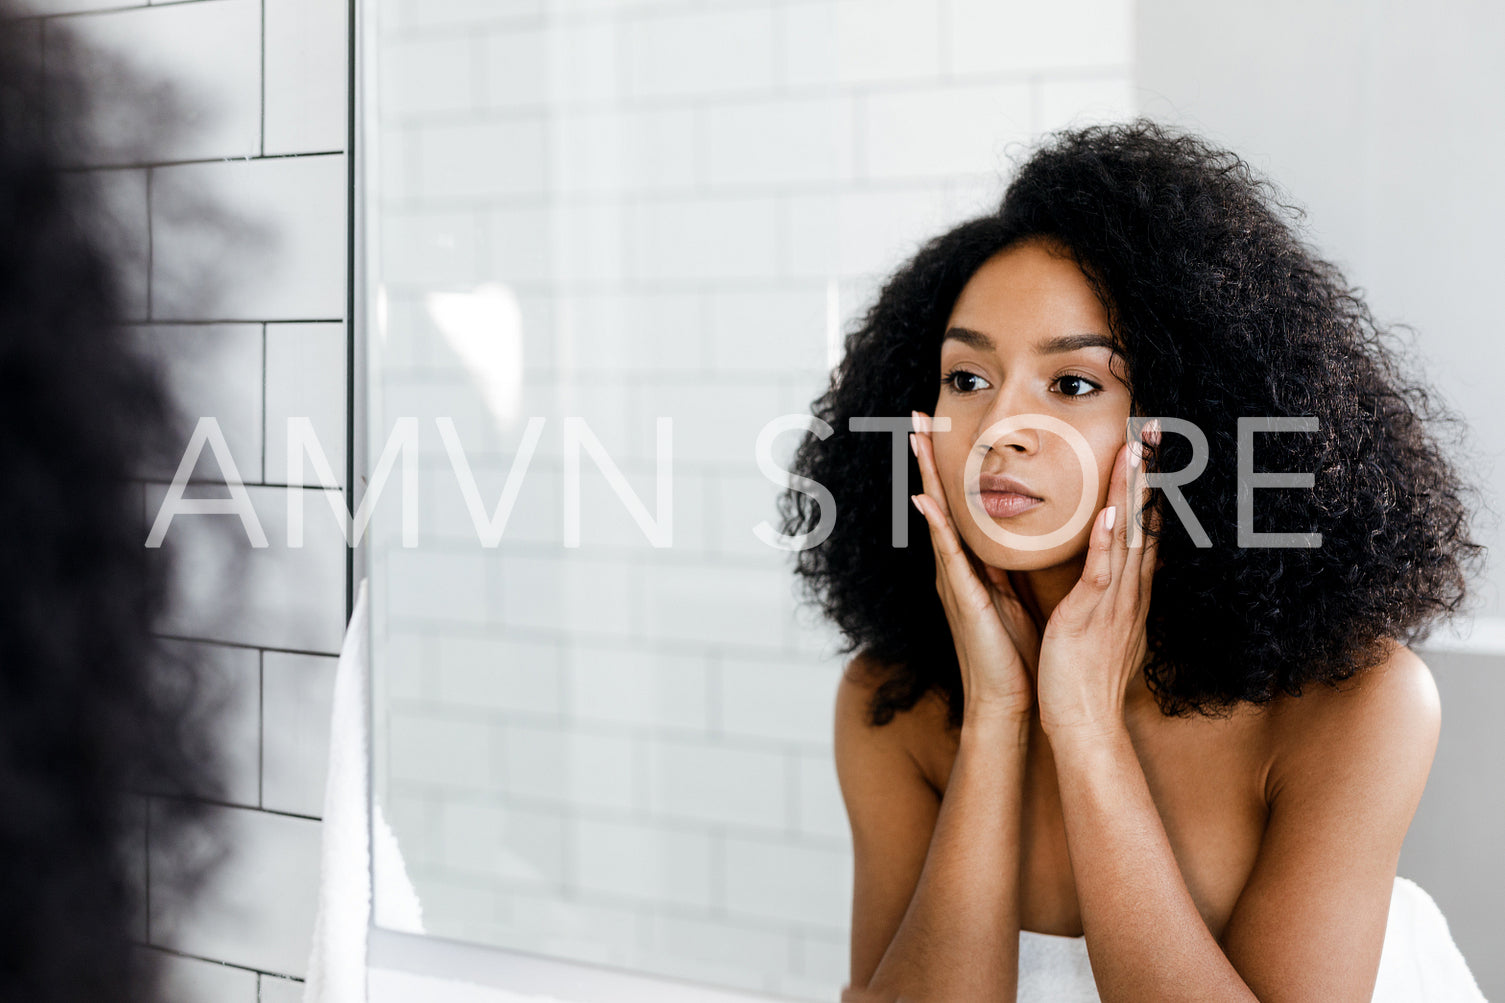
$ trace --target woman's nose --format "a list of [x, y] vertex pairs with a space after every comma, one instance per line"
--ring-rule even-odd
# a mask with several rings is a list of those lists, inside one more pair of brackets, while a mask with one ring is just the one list
[[1039, 429], [1032, 419], [1038, 412], [1038, 404], [1016, 383], [1006, 382], [994, 399], [981, 427], [974, 448], [985, 452], [989, 450], [1011, 450], [1033, 454], [1039, 447]]

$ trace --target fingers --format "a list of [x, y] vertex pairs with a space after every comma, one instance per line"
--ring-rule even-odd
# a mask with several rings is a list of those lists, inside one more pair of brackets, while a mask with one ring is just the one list
[[1139, 440], [1126, 443], [1115, 461], [1109, 489], [1109, 501], [1117, 510], [1109, 546], [1108, 565], [1113, 584], [1131, 583], [1125, 591], [1136, 600], [1144, 595], [1146, 575], [1152, 576], [1157, 558], [1153, 540], [1146, 532], [1143, 520], [1154, 517], [1148, 509], [1151, 493], [1147, 481], [1144, 460], [1148, 451], [1144, 443], [1158, 441], [1158, 422], [1153, 420], [1141, 428]]
[[[1149, 533], [1145, 534], [1146, 538], [1142, 550], [1139, 568], [1139, 578], [1141, 601], [1147, 600], [1154, 575], [1161, 562], [1158, 555], [1158, 535], [1160, 527], [1161, 514], [1157, 508], [1147, 513]], [[1160, 428], [1158, 418], [1149, 422], [1145, 429], [1145, 439], [1153, 445], [1158, 445], [1160, 438]], [[1147, 484], [1144, 489], [1144, 499], [1148, 502], [1150, 490]]]
[[934, 461], [933, 444], [930, 435], [930, 419], [917, 411], [911, 412], [914, 429], [910, 434], [911, 447], [916, 456], [925, 493], [937, 501], [943, 512], [947, 510], [946, 499]]
[[938, 564], [945, 563], [947, 571], [954, 571], [960, 567], [971, 568], [967, 557], [962, 550], [958, 539], [951, 527], [947, 515], [939, 509], [932, 497], [923, 494], [911, 496], [913, 502], [925, 518], [930, 529]]
[[912, 495], [912, 500], [925, 517], [930, 530], [932, 546], [936, 564], [937, 588], [944, 604], [976, 613], [985, 610], [992, 602], [991, 595], [979, 578], [948, 517], [928, 494]]
[[1099, 512], [1094, 520], [1089, 542], [1088, 552], [1081, 576], [1082, 582], [1099, 592], [1106, 592], [1115, 580], [1114, 568], [1116, 527], [1118, 510], [1117, 506], [1109, 505]]
[[[950, 520], [929, 440], [928, 433], [917, 431], [910, 434], [911, 448], [916, 457], [924, 489], [923, 494], [912, 496], [913, 503], [925, 518], [931, 534], [932, 545], [936, 561], [939, 588], [951, 582], [953, 595], [955, 583], [966, 580], [957, 574], [971, 568]], [[917, 428], [919, 415], [914, 412]]]
[[1121, 527], [1115, 534], [1115, 552], [1112, 566], [1115, 572], [1115, 583], [1123, 583], [1122, 596], [1126, 605], [1142, 606], [1147, 602], [1151, 582], [1159, 561], [1156, 536], [1159, 514], [1150, 508], [1151, 494], [1145, 463], [1149, 444], [1158, 444], [1160, 432], [1158, 420], [1152, 419], [1140, 429], [1139, 440], [1126, 443], [1123, 480], [1117, 478], [1119, 464], [1115, 463], [1115, 476], [1110, 487], [1110, 496], [1121, 504]]
[[963, 546], [950, 514], [935, 459], [925, 416], [911, 412], [919, 431], [911, 433], [911, 447], [916, 456], [925, 492], [912, 498], [927, 520], [937, 565], [938, 587], [946, 589], [953, 598], [963, 598], [975, 608], [980, 609], [992, 602], [976, 565]]
[[1108, 504], [1117, 507], [1118, 515], [1114, 522], [1112, 531], [1113, 567], [1116, 578], [1123, 572], [1128, 555], [1128, 537], [1133, 515], [1130, 493], [1139, 460], [1134, 443], [1126, 443], [1116, 458], [1110, 482]]

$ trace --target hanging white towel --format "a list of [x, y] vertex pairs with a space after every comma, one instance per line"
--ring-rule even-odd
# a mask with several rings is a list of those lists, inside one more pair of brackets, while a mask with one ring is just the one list
[[336, 672], [331, 718], [329, 758], [321, 833], [321, 871], [315, 923], [303, 1003], [365, 1003], [368, 930], [372, 911], [372, 836], [374, 832], [379, 919], [384, 927], [422, 933], [417, 897], [408, 878], [395, 838], [378, 809], [373, 820], [369, 789], [370, 767], [369, 705], [370, 675], [367, 580], [363, 578], [358, 586], [353, 611], [344, 636]]

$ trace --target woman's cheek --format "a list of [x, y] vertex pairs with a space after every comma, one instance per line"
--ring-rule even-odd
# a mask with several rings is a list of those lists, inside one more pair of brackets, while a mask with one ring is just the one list
[[1122, 440], [1116, 436], [1105, 439], [1098, 454], [1099, 474], [1098, 492], [1100, 507], [1109, 503], [1109, 494], [1111, 478], [1118, 452], [1122, 445]]

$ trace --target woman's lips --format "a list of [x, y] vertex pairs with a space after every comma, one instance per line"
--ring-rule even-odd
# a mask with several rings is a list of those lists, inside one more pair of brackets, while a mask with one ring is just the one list
[[1042, 499], [1011, 492], [982, 491], [980, 495], [983, 508], [993, 518], [1006, 518], [1021, 514], [1043, 504]]

